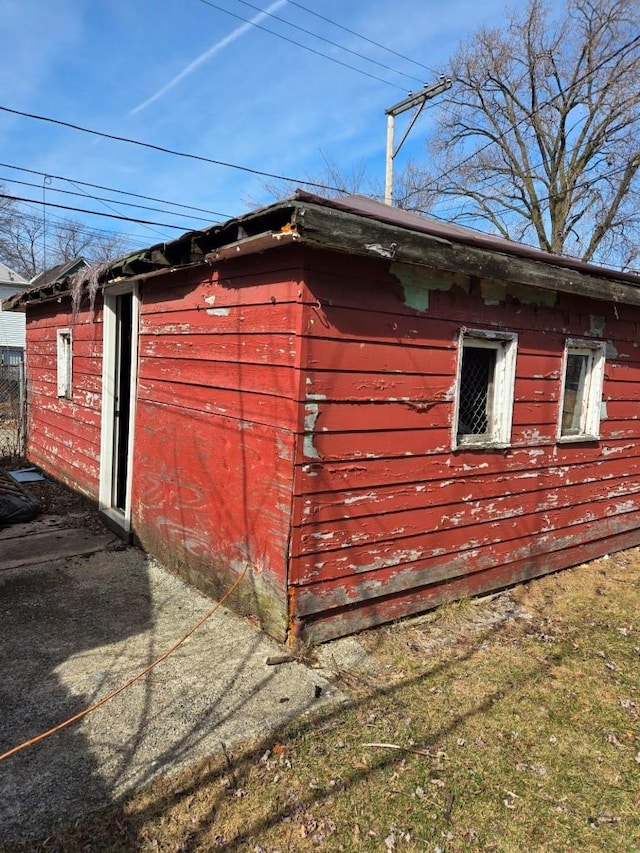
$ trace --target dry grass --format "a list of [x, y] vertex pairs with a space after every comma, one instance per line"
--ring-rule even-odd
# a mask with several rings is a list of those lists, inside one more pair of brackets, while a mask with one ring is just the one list
[[367, 633], [361, 638], [373, 657], [374, 667], [361, 672], [336, 672], [351, 702], [314, 720], [293, 725], [273, 739], [221, 754], [179, 776], [163, 778], [128, 801], [37, 843], [13, 846], [10, 851], [241, 851], [263, 853], [318, 850], [339, 851], [625, 851], [640, 851], [640, 737], [638, 718], [640, 711], [640, 552], [634, 550], [534, 582], [491, 599], [451, 604], [432, 615]]
[[21, 427], [24, 416], [19, 400], [15, 395], [4, 393], [4, 389], [0, 386], [0, 459], [17, 457], [21, 451]]

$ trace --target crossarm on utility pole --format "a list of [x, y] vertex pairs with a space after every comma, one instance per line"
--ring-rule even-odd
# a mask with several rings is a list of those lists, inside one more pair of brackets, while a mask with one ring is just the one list
[[[430, 86], [425, 86], [419, 93], [410, 93], [408, 97], [387, 109], [385, 112], [387, 116], [386, 165], [385, 179], [385, 204], [391, 205], [393, 201], [393, 162], [414, 125], [426, 102], [452, 87], [452, 81], [448, 78], [441, 78], [439, 82]], [[393, 142], [394, 138], [395, 117], [414, 107], [418, 108], [397, 148], [394, 150]]]

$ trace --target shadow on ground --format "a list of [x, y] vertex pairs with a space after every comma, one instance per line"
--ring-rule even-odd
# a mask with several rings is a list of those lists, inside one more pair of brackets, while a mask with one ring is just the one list
[[[112, 586], [86, 582], [84, 571], [89, 568], [89, 560], [75, 560], [2, 573], [0, 577], [0, 610], [3, 628], [0, 649], [0, 708], [0, 753], [76, 714], [99, 695], [101, 686], [101, 673], [88, 668], [73, 690], [69, 690], [57, 672], [60, 666], [93, 650], [121, 642], [151, 628], [152, 618], [148, 578], [144, 565], [131, 566], [126, 588], [119, 597]], [[5, 841], [18, 832], [26, 830], [41, 832], [63, 819], [71, 818], [108, 800], [108, 790], [86, 736], [77, 725], [0, 763], [0, 841]]]
[[[262, 736], [296, 716], [339, 698], [339, 692], [310, 670], [295, 663], [282, 667], [268, 667], [265, 658], [280, 651], [280, 647], [252, 626], [221, 608], [172, 656], [123, 693], [86, 718], [0, 763], [0, 845], [18, 836], [43, 835], [64, 822], [104, 806], [149, 781], [157, 772], [170, 770], [249, 737]], [[68, 718], [120, 685], [165, 651], [212, 607], [212, 602], [172, 577], [137, 549], [129, 548], [0, 572], [0, 609], [3, 639], [0, 645], [0, 753]], [[322, 688], [322, 698], [316, 698], [316, 684]]]

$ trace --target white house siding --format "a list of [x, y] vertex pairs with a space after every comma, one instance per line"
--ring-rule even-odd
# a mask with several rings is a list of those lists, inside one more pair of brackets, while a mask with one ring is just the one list
[[0, 350], [7, 348], [25, 348], [25, 314], [2, 311], [2, 300], [7, 299], [18, 291], [27, 288], [28, 284], [23, 278], [9, 270], [4, 265], [0, 264]]
[[7, 348], [25, 348], [25, 315], [0, 311], [0, 349]]

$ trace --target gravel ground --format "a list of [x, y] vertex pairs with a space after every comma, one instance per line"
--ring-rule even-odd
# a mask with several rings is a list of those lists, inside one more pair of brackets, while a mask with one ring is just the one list
[[[326, 702], [342, 701], [344, 697], [318, 672], [294, 662], [276, 666], [265, 665], [267, 656], [282, 654], [283, 649], [246, 621], [221, 608], [175, 653], [131, 687], [91, 715], [0, 763], [0, 844], [19, 835], [44, 834], [61, 823], [120, 798], [161, 772], [166, 772], [220, 749], [221, 743], [230, 744], [267, 733], [292, 718], [312, 711]], [[0, 753], [71, 716], [127, 680], [172, 645], [212, 606], [212, 602], [175, 578], [137, 549], [118, 545], [113, 549], [82, 558], [71, 558], [0, 572], [0, 617], [3, 625], [0, 646]]]

